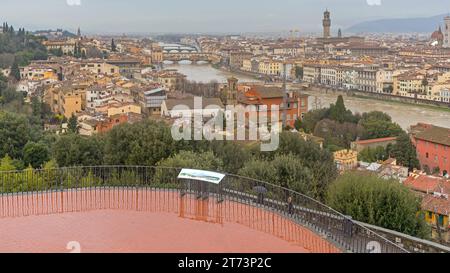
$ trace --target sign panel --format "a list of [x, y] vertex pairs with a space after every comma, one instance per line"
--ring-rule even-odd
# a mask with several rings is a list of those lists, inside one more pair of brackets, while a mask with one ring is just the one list
[[182, 169], [182, 170], [178, 176], [178, 179], [187, 179], [200, 181], [207, 182], [215, 184], [219, 184], [223, 179], [226, 175], [214, 172], [200, 170], [188, 169]]

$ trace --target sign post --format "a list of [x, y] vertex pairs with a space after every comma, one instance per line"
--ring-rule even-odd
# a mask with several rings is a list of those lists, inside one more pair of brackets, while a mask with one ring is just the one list
[[217, 194], [221, 195], [220, 194], [219, 190], [219, 185], [226, 175], [223, 174], [209, 171], [190, 169], [182, 169], [178, 176], [178, 179], [183, 179], [187, 180], [186, 190], [192, 190], [197, 192], [197, 198], [199, 199], [203, 197], [203, 199], [208, 199], [210, 191], [210, 186], [214, 186], [212, 187], [217, 189]]

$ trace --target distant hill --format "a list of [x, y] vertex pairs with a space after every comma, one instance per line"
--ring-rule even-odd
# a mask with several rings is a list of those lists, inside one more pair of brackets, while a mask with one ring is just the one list
[[359, 23], [347, 29], [346, 31], [352, 33], [409, 33], [413, 32], [424, 33], [430, 33], [436, 30], [439, 25], [443, 26], [443, 18], [448, 14], [444, 14], [431, 17], [416, 18], [390, 19], [385, 19], [370, 21]]
[[51, 39], [56, 38], [72, 38], [76, 37], [76, 34], [74, 34], [68, 31], [60, 29], [56, 29], [58, 30], [39, 30], [34, 32], [33, 34], [39, 36], [44, 36]]

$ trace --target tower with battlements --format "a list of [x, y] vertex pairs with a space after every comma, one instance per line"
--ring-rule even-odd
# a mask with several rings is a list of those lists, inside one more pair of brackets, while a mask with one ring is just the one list
[[323, 26], [323, 38], [330, 38], [331, 36], [331, 16], [329, 11], [327, 9], [324, 13]]

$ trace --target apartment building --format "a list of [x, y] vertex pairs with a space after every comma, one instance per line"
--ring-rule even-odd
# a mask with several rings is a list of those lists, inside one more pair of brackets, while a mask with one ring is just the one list
[[320, 83], [321, 81], [321, 66], [317, 64], [305, 64], [303, 67], [303, 81], [310, 83]]
[[82, 61], [80, 65], [80, 70], [84, 71], [88, 71], [94, 74], [115, 75], [119, 75], [120, 71], [120, 69], [118, 66], [106, 63], [107, 62], [99, 61]]
[[411, 136], [416, 147], [417, 155], [423, 170], [426, 170], [433, 173], [438, 172], [442, 175], [448, 175], [450, 171], [450, 128], [445, 128], [427, 124], [419, 124], [411, 127]]
[[63, 115], [67, 118], [71, 118], [72, 114], [76, 114], [83, 111], [86, 107], [86, 95], [87, 85], [73, 84], [74, 85], [65, 84], [67, 85], [58, 86], [50, 88], [46, 90], [44, 96], [44, 100], [51, 108], [52, 112]]

